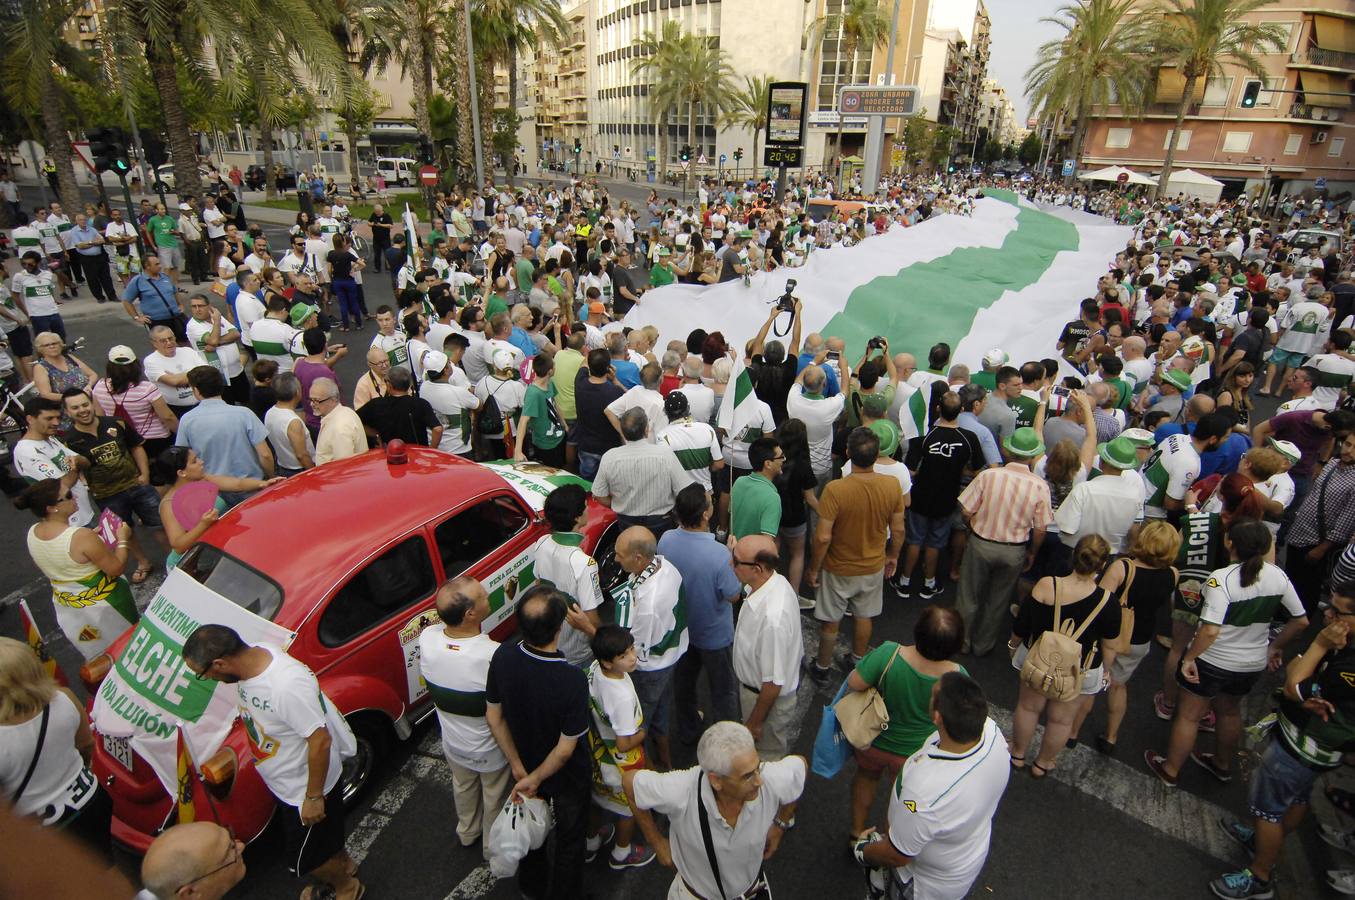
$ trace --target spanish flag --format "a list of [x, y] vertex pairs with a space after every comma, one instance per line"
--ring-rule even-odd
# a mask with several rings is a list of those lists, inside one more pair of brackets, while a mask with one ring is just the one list
[[177, 822], [181, 824], [197, 821], [195, 801], [194, 783], [198, 777], [188, 745], [182, 724], [177, 728], [177, 789], [176, 794]]
[[26, 641], [41, 661], [45, 670], [60, 684], [64, 686], [68, 685], [67, 680], [54, 659], [47, 650], [40, 631], [25, 600], [20, 599], [19, 604], [19, 614]]

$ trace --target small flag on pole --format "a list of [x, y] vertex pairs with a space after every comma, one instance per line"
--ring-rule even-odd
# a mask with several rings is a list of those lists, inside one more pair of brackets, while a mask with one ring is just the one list
[[198, 777], [186, 737], [183, 725], [179, 724], [177, 730], [177, 789], [176, 794], [177, 822], [181, 824], [197, 821], [194, 784]]
[[724, 394], [717, 418], [717, 424], [732, 440], [741, 440], [740, 435], [747, 428], [757, 404], [757, 399], [751, 379], [741, 357], [735, 357], [728, 388]]
[[54, 659], [48, 651], [39, 629], [25, 600], [19, 600], [19, 614], [26, 641], [41, 661], [44, 668], [58, 683], [64, 686], [68, 684], [67, 680]]

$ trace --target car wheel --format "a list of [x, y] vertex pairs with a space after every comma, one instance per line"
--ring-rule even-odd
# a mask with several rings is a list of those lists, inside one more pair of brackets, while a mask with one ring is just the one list
[[615, 558], [614, 547], [621, 528], [614, 522], [603, 534], [590, 554], [598, 565], [599, 582], [605, 597], [609, 601], [615, 601], [615, 591], [625, 582], [628, 577]]
[[372, 716], [355, 716], [348, 721], [356, 740], [357, 750], [355, 755], [343, 761], [341, 780], [342, 798], [346, 807], [351, 807], [361, 795], [370, 780], [379, 759], [384, 757], [389, 737], [388, 725]]
[[406, 187], [409, 183], [408, 179], [402, 177], [397, 182], [400, 187]]

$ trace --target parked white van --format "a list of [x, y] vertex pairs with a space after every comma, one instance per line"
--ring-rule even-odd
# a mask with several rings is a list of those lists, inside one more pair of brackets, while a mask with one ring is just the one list
[[418, 175], [418, 168], [415, 160], [408, 158], [394, 158], [386, 157], [377, 159], [377, 172], [384, 178], [387, 183], [402, 186], [406, 186], [416, 183]]

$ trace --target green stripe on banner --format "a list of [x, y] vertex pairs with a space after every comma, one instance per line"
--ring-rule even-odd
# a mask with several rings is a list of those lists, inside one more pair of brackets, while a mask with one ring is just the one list
[[460, 716], [482, 718], [486, 715], [486, 700], [485, 691], [465, 692], [439, 686], [425, 679], [426, 685], [435, 705], [441, 712]]
[[[1015, 228], [998, 248], [962, 248], [935, 260], [906, 267], [894, 275], [877, 277], [853, 290], [843, 311], [834, 316], [820, 331], [843, 338], [849, 346], [864, 346], [872, 336], [883, 335], [889, 339], [891, 352], [907, 351], [923, 359], [932, 344], [945, 341], [953, 347], [971, 330], [976, 313], [997, 301], [1007, 290], [1021, 290], [1041, 279], [1058, 252], [1078, 249], [1077, 227], [1052, 215], [1020, 207]], [[985, 196], [1016, 205], [1016, 196], [1008, 191], [985, 189]]]

